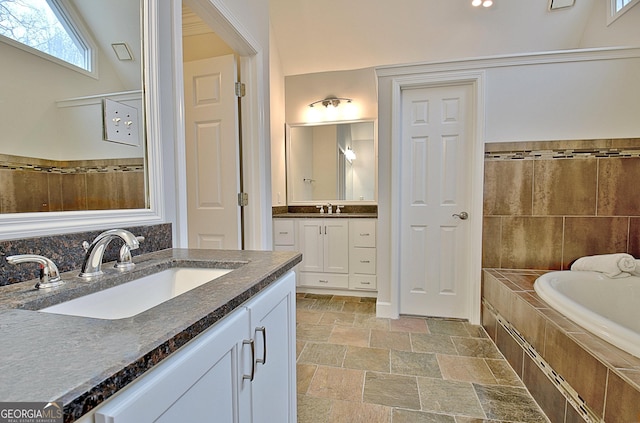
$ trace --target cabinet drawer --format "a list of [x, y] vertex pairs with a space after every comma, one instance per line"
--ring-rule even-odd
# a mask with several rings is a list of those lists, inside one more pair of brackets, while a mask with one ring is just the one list
[[299, 276], [300, 286], [316, 287], [339, 288], [349, 288], [349, 275], [318, 273], [299, 272]]
[[376, 248], [352, 248], [350, 252], [349, 261], [350, 261], [349, 266], [351, 273], [362, 274], [369, 274], [373, 275], [376, 274]]
[[349, 288], [359, 290], [377, 290], [377, 277], [372, 275], [351, 275], [349, 278]]
[[372, 219], [350, 219], [350, 241], [352, 247], [367, 247], [371, 248], [376, 247], [376, 221]]
[[273, 224], [273, 232], [274, 245], [294, 245], [295, 236], [294, 235], [294, 221], [290, 219], [274, 219]]

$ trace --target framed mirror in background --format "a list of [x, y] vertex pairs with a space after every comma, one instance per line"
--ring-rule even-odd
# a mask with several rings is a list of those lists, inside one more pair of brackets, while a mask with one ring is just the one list
[[333, 204], [375, 204], [377, 188], [377, 146], [375, 121], [354, 121], [323, 124], [305, 125], [287, 125], [287, 197], [289, 205], [299, 205], [323, 203], [329, 202]]

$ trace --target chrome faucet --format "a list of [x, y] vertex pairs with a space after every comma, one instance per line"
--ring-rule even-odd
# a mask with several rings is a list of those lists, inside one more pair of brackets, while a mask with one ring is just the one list
[[58, 269], [54, 262], [46, 257], [40, 255], [30, 254], [25, 254], [23, 255], [14, 255], [6, 257], [7, 262], [11, 264], [28, 263], [26, 262], [38, 263], [40, 266], [40, 275], [39, 280], [34, 287], [38, 289], [50, 288], [64, 284], [60, 277]]
[[137, 237], [127, 230], [121, 229], [112, 229], [101, 233], [94, 239], [92, 243], [88, 245], [85, 242], [86, 255], [79, 276], [85, 278], [95, 277], [103, 274], [101, 266], [105, 250], [110, 241], [116, 238], [120, 238], [125, 242], [126, 250], [124, 247], [120, 249], [120, 257], [118, 262], [126, 262], [124, 268], [129, 269], [134, 266], [130, 259], [130, 251], [139, 248], [139, 241]]

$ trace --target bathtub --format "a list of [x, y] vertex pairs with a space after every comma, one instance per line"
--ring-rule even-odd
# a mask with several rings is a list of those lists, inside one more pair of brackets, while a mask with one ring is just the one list
[[534, 288], [537, 294], [548, 304], [574, 322], [608, 342], [625, 351], [640, 358], [640, 277], [634, 276], [623, 278], [611, 279], [598, 272], [582, 271], [555, 271], [544, 274], [535, 281]]

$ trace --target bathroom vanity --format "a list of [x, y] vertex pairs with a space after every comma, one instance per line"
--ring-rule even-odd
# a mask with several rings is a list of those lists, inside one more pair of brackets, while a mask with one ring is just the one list
[[[129, 272], [113, 272], [91, 281], [79, 279], [76, 271], [62, 274], [64, 287], [38, 291], [33, 289], [33, 280], [3, 287], [0, 302], [1, 370], [0, 401], [59, 401], [63, 404], [66, 422], [79, 422], [202, 421], [214, 414], [216, 421], [242, 422], [295, 421], [295, 274], [290, 270], [302, 259], [299, 253], [277, 252], [169, 249], [134, 257], [136, 268]], [[68, 300], [132, 281], [174, 267], [232, 269], [228, 273], [128, 318], [106, 319], [42, 312], [37, 310]]]
[[304, 258], [297, 268], [299, 292], [319, 292], [358, 295], [375, 295], [377, 287], [376, 264], [376, 233], [377, 221], [375, 214], [363, 213], [344, 214], [296, 213], [288, 213], [273, 216], [274, 250], [300, 251]]

